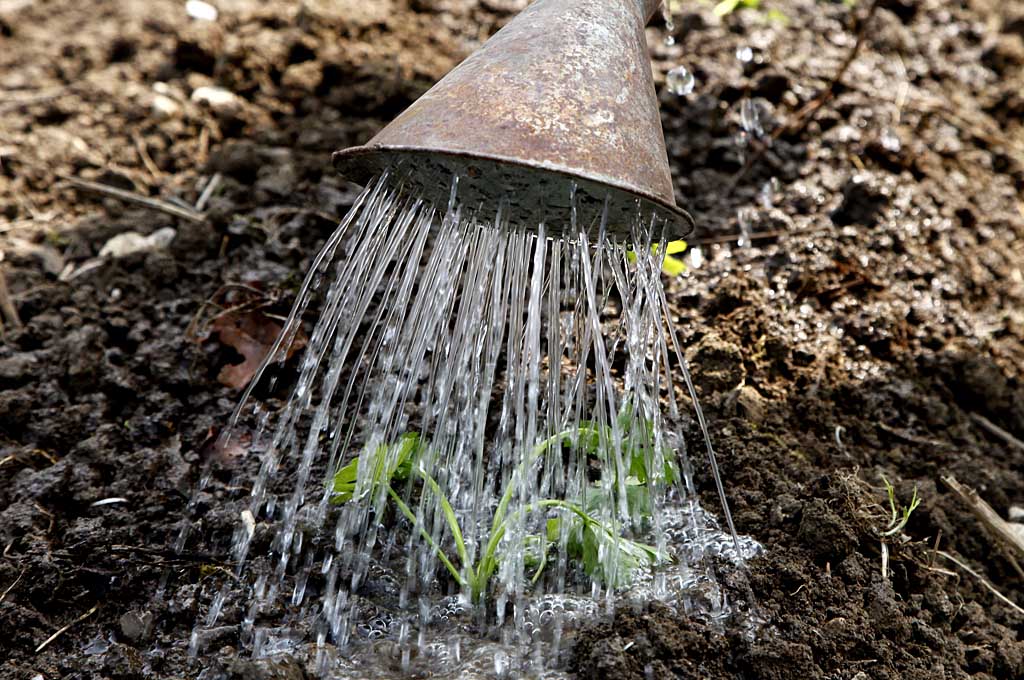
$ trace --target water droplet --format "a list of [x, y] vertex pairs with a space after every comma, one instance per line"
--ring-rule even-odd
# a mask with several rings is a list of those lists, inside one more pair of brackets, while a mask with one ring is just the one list
[[762, 185], [759, 196], [761, 205], [766, 211], [772, 208], [774, 203], [774, 196], [778, 189], [778, 182], [777, 178], [773, 177], [768, 181], [767, 181]]
[[669, 91], [674, 94], [680, 96], [686, 95], [692, 92], [695, 86], [695, 78], [685, 66], [677, 66], [668, 72], [666, 78], [666, 85]]
[[885, 128], [882, 132], [880, 138], [880, 143], [884, 149], [892, 153], [898, 153], [901, 149], [901, 141], [897, 134], [890, 128]]
[[755, 138], [763, 137], [764, 133], [760, 118], [760, 111], [758, 106], [753, 100], [745, 98], [741, 102], [740, 114], [741, 116], [741, 125], [744, 131]]
[[704, 261], [703, 252], [700, 246], [696, 246], [692, 248], [690, 253], [691, 257], [691, 268], [697, 269], [701, 267]]
[[669, 47], [675, 45], [676, 40], [674, 36], [670, 34], [666, 34], [664, 41], [664, 45]]
[[741, 46], [737, 48], [735, 53], [736, 59], [743, 63], [749, 63], [753, 58], [753, 51], [751, 47], [747, 46]]
[[751, 228], [753, 223], [757, 216], [757, 212], [753, 207], [746, 206], [739, 209], [737, 215], [737, 219], [740, 230], [740, 235], [737, 244], [740, 248], [750, 247], [751, 241]]

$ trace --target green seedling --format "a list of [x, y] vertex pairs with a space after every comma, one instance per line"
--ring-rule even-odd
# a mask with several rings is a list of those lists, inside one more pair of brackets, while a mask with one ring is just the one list
[[[543, 533], [527, 535], [524, 540], [525, 561], [534, 571], [531, 580], [536, 583], [546, 566], [549, 546], [557, 544], [564, 530], [569, 557], [578, 560], [587, 574], [615, 588], [630, 582], [636, 569], [665, 562], [668, 557], [653, 547], [621, 536], [615, 526], [598, 518], [599, 513], [608, 509], [613, 494], [597, 485], [588, 491], [585, 502], [575, 499], [542, 499], [511, 511], [510, 506], [520, 481], [549, 449], [572, 446], [606, 461], [612, 428], [599, 428], [589, 423], [582, 423], [578, 429], [563, 431], [537, 444], [508, 481], [492, 517], [488, 539], [477, 560], [471, 559], [457, 515], [435, 479], [427, 472], [423, 464], [426, 452], [417, 434], [408, 433], [392, 444], [379, 446], [371, 453], [366, 452], [339, 470], [333, 477], [333, 503], [363, 502], [382, 489], [404, 518], [413, 525], [454, 580], [471, 593], [472, 599], [478, 602], [483, 598], [501, 562], [500, 547], [513, 522], [535, 513], [557, 512], [558, 516], [545, 519]], [[625, 410], [619, 416], [620, 431], [624, 433], [622, 450], [628, 465], [625, 483], [630, 514], [635, 517], [650, 517], [651, 506], [648, 483], [655, 480], [672, 484], [679, 476], [672, 454], [665, 455], [662, 469], [652, 478], [649, 469], [653, 432], [652, 423], [644, 421], [640, 433], [630, 432], [631, 411]], [[393, 482], [407, 481], [411, 476], [422, 484], [422, 492], [437, 498], [455, 554], [451, 557], [417, 518], [412, 508], [393, 488]], [[366, 475], [365, 491], [357, 496], [361, 473]], [[360, 467], [364, 465], [371, 466], [364, 474]], [[601, 560], [601, 545], [606, 548]]]
[[886, 488], [890, 510], [890, 520], [885, 531], [881, 532], [881, 537], [890, 537], [900, 533], [906, 526], [912, 513], [919, 505], [921, 501], [918, 495], [917, 488], [915, 485], [910, 505], [903, 507], [896, 498], [895, 489], [891, 483], [883, 476], [882, 480]]

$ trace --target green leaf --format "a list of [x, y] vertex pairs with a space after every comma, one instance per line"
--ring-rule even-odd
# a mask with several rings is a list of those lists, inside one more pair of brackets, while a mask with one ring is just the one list
[[332, 481], [334, 494], [331, 500], [332, 504], [342, 504], [352, 500], [358, 484], [359, 470], [362, 465], [372, 466], [369, 493], [373, 493], [381, 484], [390, 484], [393, 480], [404, 481], [409, 477], [413, 460], [417, 455], [420, 446], [418, 433], [405, 433], [395, 444], [378, 446], [371, 454], [365, 450], [336, 473]]
[[457, 553], [461, 562], [464, 566], [468, 564], [468, 554], [465, 545], [463, 536], [454, 511], [448, 499], [442, 492], [437, 482], [421, 468], [417, 468], [417, 473], [439, 501], [451, 534], [456, 546]]
[[684, 252], [687, 248], [687, 242], [684, 240], [675, 240], [668, 243], [666, 247], [666, 255], [675, 255]]
[[686, 272], [686, 266], [681, 259], [666, 255], [662, 263], [662, 271], [669, 276], [679, 276]]
[[739, 6], [740, 0], [723, 0], [714, 7], [713, 11], [716, 16], [722, 17], [731, 13]]
[[[671, 276], [676, 276], [682, 274], [686, 269], [685, 264], [679, 259], [671, 256], [683, 252], [687, 249], [687, 241], [681, 240], [670, 241], [666, 246], [666, 254], [662, 266], [662, 271]], [[630, 263], [636, 262], [636, 254], [632, 251], [627, 251], [627, 258]], [[651, 246], [652, 253], [657, 253], [658, 249], [658, 243]]]

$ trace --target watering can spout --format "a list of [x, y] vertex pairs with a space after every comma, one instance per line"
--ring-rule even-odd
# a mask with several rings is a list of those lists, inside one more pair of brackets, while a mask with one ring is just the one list
[[512, 222], [527, 228], [544, 223], [548, 234], [567, 233], [573, 228], [588, 228], [580, 215], [607, 207], [607, 232], [628, 239], [639, 214], [663, 222], [668, 238], [681, 238], [693, 230], [693, 219], [676, 205], [644, 29], [660, 0], [536, 0], [473, 54], [460, 64], [366, 144], [334, 153], [334, 166], [349, 179], [363, 183], [388, 168], [437, 206], [447, 205], [453, 176], [459, 177], [458, 198], [465, 206], [505, 206]]

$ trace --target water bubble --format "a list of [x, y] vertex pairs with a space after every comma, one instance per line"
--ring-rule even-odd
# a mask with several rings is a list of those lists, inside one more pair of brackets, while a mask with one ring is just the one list
[[680, 96], [689, 94], [694, 90], [695, 84], [695, 79], [692, 73], [684, 66], [677, 66], [668, 72], [666, 78], [666, 85], [669, 91], [674, 94]]
[[759, 195], [761, 206], [766, 210], [773, 208], [775, 194], [779, 191], [779, 182], [777, 178], [773, 177], [770, 180], [765, 182], [762, 186]]
[[747, 46], [741, 46], [736, 49], [735, 55], [736, 59], [743, 63], [749, 63], [753, 58], [753, 51], [751, 47]]
[[882, 132], [879, 141], [884, 149], [892, 153], [898, 153], [901, 149], [901, 141], [897, 134], [892, 129], [887, 127]]
[[700, 246], [696, 246], [691, 249], [690, 256], [692, 269], [698, 269], [703, 265], [704, 259], [702, 248]]

